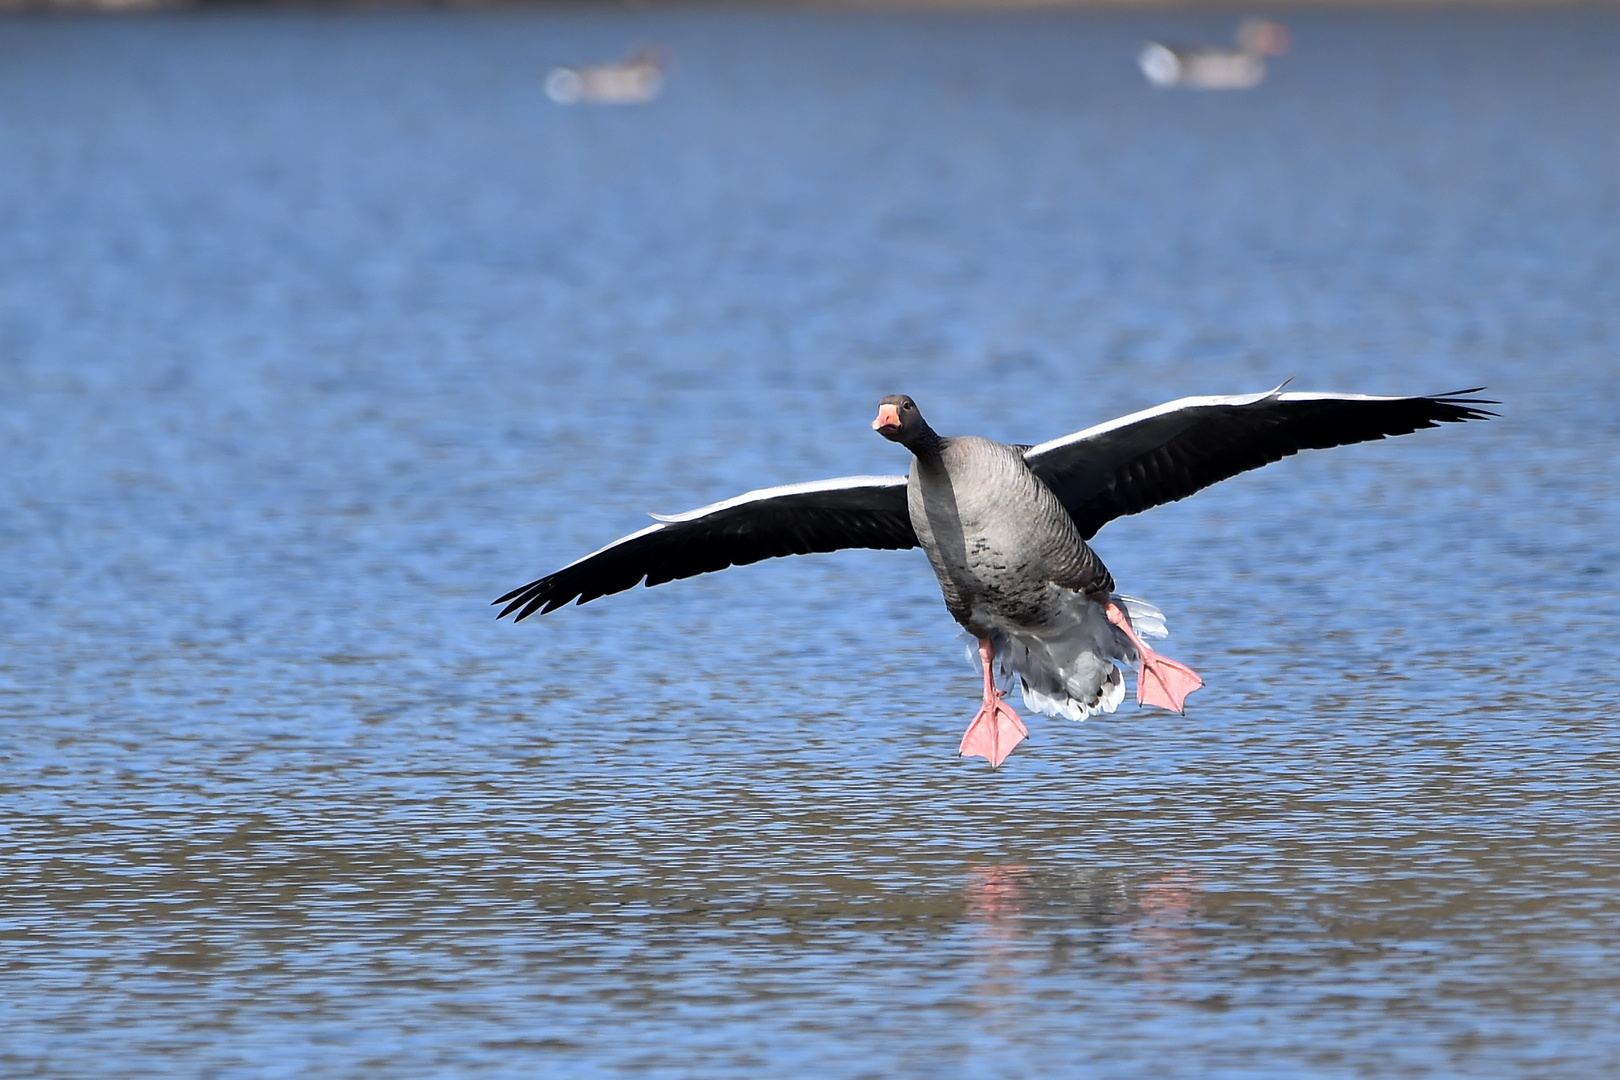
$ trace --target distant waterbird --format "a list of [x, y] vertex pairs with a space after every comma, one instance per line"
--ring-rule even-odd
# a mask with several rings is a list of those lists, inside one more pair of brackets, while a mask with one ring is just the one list
[[655, 522], [493, 602], [518, 620], [631, 588], [644, 581], [647, 587], [772, 557], [856, 548], [925, 550], [951, 615], [977, 640], [983, 703], [960, 742], [959, 753], [999, 766], [1028, 731], [997, 685], [1019, 683], [1026, 707], [1049, 716], [1076, 719], [1114, 711], [1125, 697], [1124, 672], [1135, 668], [1138, 703], [1183, 712], [1187, 695], [1204, 684], [1190, 668], [1153, 652], [1142, 639], [1167, 637], [1164, 617], [1153, 605], [1116, 592], [1114, 578], [1087, 542], [1110, 520], [1183, 498], [1222, 480], [1305, 450], [1347, 445], [1490, 416], [1476, 388], [1441, 395], [1402, 397], [1290, 392], [1281, 388], [1257, 395], [1186, 397], [1034, 446], [937, 435], [908, 395], [883, 397], [872, 428], [913, 453], [908, 475], [853, 476], [757, 490]]
[[655, 100], [661, 92], [670, 54], [667, 48], [655, 45], [635, 48], [621, 61], [583, 67], [557, 67], [550, 72], [545, 83], [546, 94], [557, 104], [643, 104]]
[[1291, 41], [1287, 29], [1276, 22], [1250, 18], [1241, 24], [1235, 36], [1236, 47], [1197, 46], [1189, 47], [1149, 42], [1138, 55], [1138, 63], [1147, 79], [1156, 86], [1168, 87], [1179, 86], [1197, 89], [1249, 89], [1259, 84], [1266, 75], [1265, 57], [1283, 55], [1290, 49]]

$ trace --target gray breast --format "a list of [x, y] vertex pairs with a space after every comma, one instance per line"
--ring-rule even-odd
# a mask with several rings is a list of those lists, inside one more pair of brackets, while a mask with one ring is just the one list
[[1079, 535], [1069, 515], [1053, 493], [1029, 471], [1020, 450], [978, 437], [948, 439], [938, 458], [916, 458], [908, 481], [908, 507], [914, 529], [936, 572], [948, 609], [969, 631], [981, 636], [996, 628], [1039, 628], [1057, 616], [1063, 590], [1107, 593], [1113, 586], [1107, 571]]

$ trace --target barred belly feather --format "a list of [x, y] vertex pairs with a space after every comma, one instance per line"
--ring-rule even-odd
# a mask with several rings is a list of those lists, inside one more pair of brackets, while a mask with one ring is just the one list
[[[1128, 638], [1108, 621], [1103, 608], [1077, 593], [1068, 592], [1058, 624], [1037, 633], [1009, 627], [996, 629], [991, 635], [1001, 682], [1009, 688], [1016, 678], [1026, 707], [1048, 716], [1080, 721], [1096, 713], [1113, 713], [1126, 696], [1124, 672], [1135, 669], [1140, 658]], [[1115, 593], [1112, 598], [1125, 612], [1140, 637], [1158, 639], [1169, 636], [1163, 614], [1156, 606], [1135, 598]], [[968, 657], [978, 667], [978, 655], [970, 638]]]

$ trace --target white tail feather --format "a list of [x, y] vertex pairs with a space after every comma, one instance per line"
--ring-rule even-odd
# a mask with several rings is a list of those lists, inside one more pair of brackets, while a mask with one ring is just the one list
[[[1038, 633], [1001, 630], [992, 635], [999, 682], [1010, 689], [1014, 676], [1021, 685], [1024, 704], [1031, 710], [1049, 716], [1081, 720], [1096, 713], [1113, 713], [1125, 698], [1124, 671], [1136, 668], [1139, 658], [1129, 639], [1109, 622], [1102, 607], [1077, 593], [1068, 598], [1066, 618], [1061, 626]], [[1112, 598], [1124, 610], [1134, 630], [1143, 638], [1159, 639], [1169, 636], [1165, 618], [1157, 607], [1139, 599], [1116, 594]], [[976, 641], [968, 639], [968, 655], [977, 670], [979, 662]]]
[[1135, 632], [1141, 637], [1153, 639], [1163, 639], [1169, 636], [1166, 620], [1161, 610], [1154, 605], [1140, 599], [1120, 594], [1114, 594], [1113, 599], [1122, 606]]

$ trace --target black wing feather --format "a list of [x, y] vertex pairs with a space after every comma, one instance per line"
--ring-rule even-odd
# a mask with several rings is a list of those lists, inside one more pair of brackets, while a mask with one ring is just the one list
[[572, 601], [582, 604], [603, 596], [631, 588], [645, 579], [647, 587], [773, 557], [834, 551], [849, 548], [902, 549], [918, 546], [907, 508], [905, 484], [901, 482], [880, 486], [868, 484], [808, 491], [789, 489], [751, 493], [759, 496], [717, 504], [714, 510], [660, 523], [625, 538], [556, 572], [506, 594], [493, 602], [504, 606], [498, 618], [516, 612], [518, 622], [538, 610], [545, 614]]
[[1483, 387], [1430, 396], [1387, 398], [1272, 393], [1249, 400], [1189, 399], [1186, 407], [1151, 411], [1140, 420], [1036, 447], [1025, 456], [1032, 470], [1059, 496], [1085, 539], [1090, 539], [1108, 521], [1188, 496], [1212, 484], [1308, 449], [1321, 449], [1404, 434], [1445, 423], [1483, 419], [1496, 415], [1479, 407], [1499, 403], [1470, 396]]

